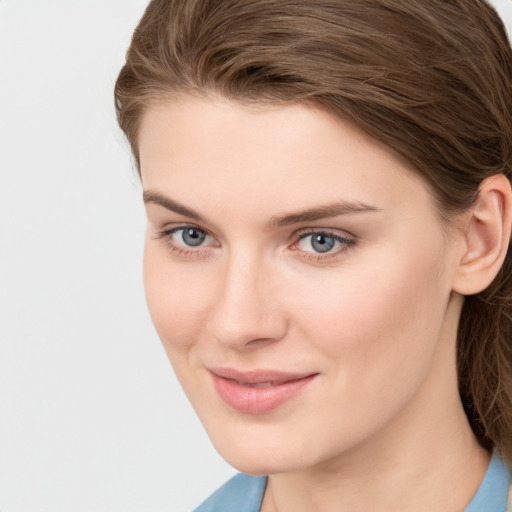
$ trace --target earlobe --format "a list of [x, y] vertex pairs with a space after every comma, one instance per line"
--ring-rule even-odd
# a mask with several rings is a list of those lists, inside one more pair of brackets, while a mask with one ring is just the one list
[[465, 233], [465, 249], [458, 266], [454, 291], [464, 295], [472, 295], [480, 292], [487, 288], [496, 276], [504, 261], [509, 245], [512, 221], [512, 195], [510, 181], [503, 175], [496, 175], [486, 179], [481, 183], [478, 195], [470, 211], [468, 211], [464, 227]]

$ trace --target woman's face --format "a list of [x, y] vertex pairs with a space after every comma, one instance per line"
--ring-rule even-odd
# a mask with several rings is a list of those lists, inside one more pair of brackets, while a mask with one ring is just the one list
[[447, 236], [426, 186], [400, 158], [350, 124], [303, 105], [247, 107], [218, 98], [207, 99], [183, 97], [146, 111], [139, 138], [142, 176], [148, 219], [144, 266], [145, 286], [150, 313], [175, 371], [217, 449], [234, 467], [251, 474], [275, 473], [314, 466], [386, 440], [390, 447], [410, 430], [430, 422], [456, 393], [455, 336], [460, 301], [451, 288], [460, 249], [457, 236]]

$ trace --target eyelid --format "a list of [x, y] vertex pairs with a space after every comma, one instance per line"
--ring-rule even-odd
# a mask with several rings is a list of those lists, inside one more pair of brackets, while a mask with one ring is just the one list
[[169, 235], [176, 232], [180, 230], [191, 229], [196, 229], [203, 232], [207, 235], [214, 239], [216, 238], [209, 230], [203, 227], [192, 222], [178, 222], [176, 223], [172, 223], [166, 224], [161, 228], [157, 229], [156, 237], [165, 236]]
[[331, 228], [315, 227], [309, 228], [302, 228], [297, 230], [289, 237], [293, 240], [297, 240], [311, 234], [324, 234], [333, 236], [336, 239], [342, 239], [345, 241], [350, 241], [355, 242], [357, 237], [354, 235], [344, 230]]
[[[301, 258], [318, 262], [331, 260], [341, 256], [348, 251], [352, 249], [356, 242], [357, 238], [353, 235], [341, 230], [325, 228], [318, 227], [320, 228], [306, 228], [295, 231], [292, 237], [292, 244], [290, 245], [290, 249], [297, 253], [300, 253]], [[342, 246], [336, 249], [323, 253], [312, 251], [305, 251], [298, 248], [298, 244], [305, 238], [314, 234], [321, 234], [326, 235], [343, 244]]]
[[[179, 256], [200, 257], [210, 249], [217, 247], [220, 245], [212, 234], [206, 229], [193, 223], [178, 223], [171, 225], [167, 225], [161, 229], [156, 234], [156, 238], [164, 241], [169, 251], [178, 255]], [[178, 230], [195, 229], [204, 232], [215, 244], [210, 244], [195, 246], [197, 247], [178, 244], [172, 241], [172, 237]]]

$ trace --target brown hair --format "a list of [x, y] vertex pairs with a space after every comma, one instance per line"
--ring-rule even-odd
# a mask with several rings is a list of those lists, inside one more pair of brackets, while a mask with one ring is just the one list
[[[307, 102], [352, 122], [405, 157], [431, 187], [443, 216], [470, 208], [483, 178], [500, 173], [512, 178], [512, 53], [503, 24], [493, 8], [483, 0], [152, 0], [138, 25], [114, 90], [119, 124], [129, 139], [138, 165], [137, 137], [142, 115], [150, 103], [170, 95], [216, 92], [236, 101], [277, 103]], [[510, 250], [500, 273], [488, 289], [479, 294], [466, 297], [459, 326], [458, 363], [460, 393], [471, 425], [483, 446], [496, 449], [512, 465], [512, 257]]]

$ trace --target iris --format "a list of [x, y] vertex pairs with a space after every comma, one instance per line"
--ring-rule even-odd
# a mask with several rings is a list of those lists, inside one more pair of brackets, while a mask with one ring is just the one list
[[201, 245], [204, 241], [206, 237], [206, 233], [200, 229], [194, 228], [184, 228], [182, 231], [182, 237], [183, 241], [186, 245], [195, 247]]
[[319, 233], [321, 234], [316, 234], [312, 235], [311, 240], [311, 246], [316, 252], [323, 253], [330, 251], [334, 247], [335, 243], [334, 238], [326, 234]]

